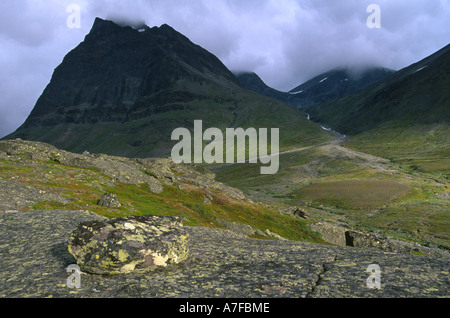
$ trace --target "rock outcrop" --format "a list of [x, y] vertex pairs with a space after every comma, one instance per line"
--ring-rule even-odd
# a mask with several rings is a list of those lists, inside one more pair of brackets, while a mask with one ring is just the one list
[[444, 256], [449, 257], [450, 253], [444, 249], [425, 246], [418, 244], [394, 239], [365, 231], [352, 228], [346, 224], [323, 222], [319, 222], [311, 225], [311, 229], [321, 234], [323, 240], [329, 243], [342, 247], [349, 246], [363, 249], [368, 248], [376, 248], [387, 252], [404, 253], [418, 253], [440, 257]]
[[105, 207], [116, 208], [114, 207], [119, 207], [122, 205], [117, 197], [117, 195], [110, 193], [106, 193], [99, 199], [98, 204], [99, 205]]
[[77, 227], [71, 235], [68, 244], [68, 250], [75, 258], [82, 270], [96, 274], [114, 274], [136, 272], [143, 272], [180, 263], [188, 258], [188, 236], [182, 225], [181, 219], [174, 217], [142, 216], [133, 216], [124, 218], [101, 221], [84, 222]]
[[350, 228], [344, 225], [339, 225], [326, 222], [320, 222], [311, 225], [311, 228], [315, 231], [321, 234], [323, 240], [329, 243], [339, 246], [348, 246], [351, 244], [347, 244], [346, 237], [346, 233]]
[[[161, 193], [166, 185], [175, 186], [181, 189], [190, 188], [194, 189], [215, 190], [222, 192], [232, 199], [241, 200], [247, 200], [242, 191], [225, 185], [216, 181], [214, 173], [204, 168], [186, 164], [176, 164], [168, 158], [134, 159], [98, 154], [79, 154], [61, 150], [49, 144], [16, 139], [0, 141], [0, 158], [28, 169], [35, 167], [40, 163], [47, 162], [53, 163], [68, 167], [75, 167], [98, 170], [113, 181], [112, 186], [116, 183], [122, 183], [138, 185], [146, 184], [152, 193]], [[27, 187], [14, 183], [14, 180], [4, 181], [0, 179], [2, 189], [9, 189], [0, 192], [0, 199], [4, 197], [4, 204], [8, 203], [6, 209], [12, 209], [16, 210], [33, 204], [36, 199], [60, 202], [66, 204], [68, 200], [55, 194], [44, 193], [38, 188]]]
[[309, 212], [306, 211], [296, 206], [292, 206], [294, 207], [289, 207], [282, 210], [281, 209], [281, 213], [289, 215], [293, 217], [305, 219], [308, 219], [310, 216]]
[[[375, 248], [355, 248], [290, 241], [247, 239], [226, 230], [184, 226], [189, 235], [189, 258], [175, 266], [142, 273], [131, 273], [124, 275], [99, 275], [83, 272], [79, 288], [69, 288], [67, 284], [68, 274], [66, 269], [77, 261], [67, 250], [69, 235], [80, 222], [105, 221], [102, 217], [85, 211], [53, 210], [11, 213], [0, 215], [0, 297], [85, 297], [128, 298], [132, 297], [161, 298], [195, 298], [199, 297], [248, 298], [273, 297], [294, 298], [346, 298], [449, 297], [450, 277], [447, 258], [438, 258], [386, 252]], [[380, 265], [381, 288], [371, 288], [366, 284], [370, 274], [366, 270], [370, 264]]]
[[14, 180], [9, 180], [7, 181], [0, 178], [0, 203], [0, 211], [16, 211], [28, 206], [31, 206], [36, 203], [38, 197], [40, 201], [52, 201], [59, 202], [63, 204], [69, 203], [69, 200], [58, 195], [54, 193], [49, 193], [45, 191], [38, 188], [33, 187], [14, 182]]

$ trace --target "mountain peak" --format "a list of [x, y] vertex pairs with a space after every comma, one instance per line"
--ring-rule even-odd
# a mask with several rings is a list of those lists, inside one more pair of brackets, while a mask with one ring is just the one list
[[173, 28], [167, 24], [163, 24], [159, 27], [154, 27], [150, 28], [145, 22], [141, 21], [135, 21], [120, 19], [108, 20], [97, 17], [89, 33], [86, 37], [87, 39], [91, 38], [95, 38], [107, 36], [114, 34], [133, 31], [143, 33], [150, 30], [155, 34], [172, 37], [175, 35], [180, 36], [182, 35]]
[[102, 35], [114, 33], [122, 29], [122, 27], [112, 21], [102, 19], [98, 17], [95, 20], [90, 32], [89, 31], [88, 37], [91, 36], [100, 36]]
[[[63, 61], [55, 70], [49, 83], [25, 122], [16, 132], [22, 138], [46, 141], [67, 147], [80, 145], [83, 139], [78, 131], [82, 129], [99, 131], [98, 125], [109, 126], [120, 125], [128, 128], [123, 133], [130, 140], [120, 148], [129, 148], [133, 154], [148, 137], [137, 139], [133, 126], [145, 119], [149, 128], [143, 134], [153, 131], [160, 121], [165, 134], [158, 139], [169, 136], [164, 129], [169, 129], [159, 117], [190, 108], [197, 113], [196, 106], [200, 100], [214, 100], [216, 94], [227, 94], [230, 90], [239, 88], [236, 78], [217, 57], [192, 42], [185, 36], [166, 24], [151, 28], [142, 23], [96, 18], [92, 28], [81, 43], [64, 57]], [[57, 133], [45, 139], [41, 133], [52, 128], [61, 129], [64, 133]], [[82, 147], [91, 151], [92, 142]], [[84, 127], [70, 132], [70, 126]], [[161, 147], [159, 151], [168, 153], [166, 148]], [[178, 126], [187, 125], [182, 119]], [[148, 149], [154, 149], [154, 145], [149, 144]]]
[[173, 32], [175, 31], [176, 33], [176, 30], [169, 25], [167, 24], [162, 24], [159, 28], [160, 30], [168, 32]]
[[117, 18], [118, 19], [104, 19], [97, 17], [95, 18], [92, 29], [94, 30], [100, 28], [112, 28], [112, 30], [120, 28], [124, 28], [129, 27], [133, 28], [133, 29], [148, 28], [148, 27], [144, 21], [135, 21]]

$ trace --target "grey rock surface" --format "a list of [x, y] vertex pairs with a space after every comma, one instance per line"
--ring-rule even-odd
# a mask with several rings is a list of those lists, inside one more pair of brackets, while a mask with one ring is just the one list
[[[450, 297], [449, 259], [392, 253], [373, 248], [344, 247], [289, 241], [247, 239], [226, 230], [195, 227], [185, 227], [190, 237], [189, 259], [170, 268], [162, 268], [145, 274], [137, 273], [118, 275], [98, 275], [86, 273], [81, 275], [80, 288], [69, 288], [67, 284], [69, 265], [76, 263], [74, 257], [67, 251], [69, 235], [80, 222], [105, 220], [97, 215], [84, 211], [53, 210], [11, 213], [3, 213], [0, 217], [0, 297], [143, 297], [154, 298], [177, 297], [192, 297], [257, 298], [264, 297], [315, 298], [319, 297], [336, 298], [362, 297], [366, 298], [415, 297]], [[371, 274], [367, 270], [370, 264], [377, 264], [380, 269], [380, 288], [369, 288], [367, 282]]]
[[48, 193], [43, 190], [18, 183], [14, 182], [13, 180], [7, 181], [0, 178], [0, 211], [14, 211], [19, 210], [28, 206], [32, 206], [36, 202], [36, 198], [38, 198], [42, 201], [56, 201], [65, 204], [69, 202], [67, 199], [62, 197], [57, 194], [53, 193]]

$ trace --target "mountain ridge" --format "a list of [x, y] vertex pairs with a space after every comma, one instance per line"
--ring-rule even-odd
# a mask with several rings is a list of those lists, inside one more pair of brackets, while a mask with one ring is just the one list
[[[436, 112], [436, 116], [431, 116], [429, 122], [445, 120], [450, 120], [448, 109], [450, 102], [448, 94], [445, 90], [440, 90], [441, 87], [449, 87], [444, 84], [449, 82], [449, 76], [450, 44], [422, 60], [400, 70], [380, 83], [376, 83], [366, 89], [336, 101], [332, 101], [318, 105], [310, 109], [310, 113], [313, 118], [347, 134], [356, 134], [364, 131], [385, 120], [393, 120], [378, 110], [390, 111], [393, 116], [409, 115], [408, 112], [419, 112], [413, 117], [414, 121], [424, 121], [427, 117], [427, 113], [431, 115]], [[412, 96], [407, 95], [412, 92], [416, 96], [428, 96], [433, 107], [427, 109], [423, 102], [419, 105], [414, 105]], [[409, 109], [402, 106], [402, 110], [398, 109], [402, 98], [408, 99], [403, 102], [409, 105]], [[382, 101], [390, 100], [392, 105], [380, 106]], [[366, 114], [368, 118], [362, 121], [358, 114]], [[341, 118], [334, 116], [337, 114], [344, 114]], [[368, 122], [369, 118], [375, 122], [373, 124]]]
[[358, 70], [347, 67], [338, 67], [327, 72], [315, 76], [309, 80], [297, 86], [289, 91], [285, 92], [274, 89], [265, 84], [261, 78], [255, 72], [234, 72], [235, 75], [243, 87], [250, 90], [286, 103], [296, 108], [304, 110], [314, 105], [340, 98], [361, 90], [373, 84], [386, 78], [395, 73], [394, 70], [381, 67], [368, 67]]
[[283, 131], [280, 142], [281, 147], [289, 147], [301, 143], [309, 144], [323, 141], [327, 137], [316, 124], [307, 121], [302, 113], [283, 103], [243, 89], [231, 71], [215, 56], [169, 26], [153, 27], [142, 26], [137, 29], [127, 26], [120, 26], [113, 22], [97, 18], [90, 32], [86, 35], [85, 40], [67, 54], [62, 62], [55, 70], [50, 81], [23, 125], [3, 139], [19, 138], [46, 142], [67, 150], [78, 152], [85, 151], [136, 157], [168, 157], [174, 144], [170, 133], [181, 126], [193, 130], [194, 120], [202, 119], [205, 126], [216, 127], [223, 130], [229, 127], [256, 128], [280, 127]]
[[[138, 98], [143, 95], [156, 93], [172, 82], [177, 80], [192, 68], [205, 69], [210, 72], [217, 70], [214, 79], [235, 84], [235, 79], [225, 66], [214, 56], [203, 50], [201, 52], [205, 57], [201, 59], [196, 59], [183, 53], [183, 50], [177, 50], [176, 56], [170, 51], [172, 43], [164, 43], [161, 39], [165, 37], [173, 42], [178, 42], [179, 46], [190, 46], [198, 55], [201, 48], [195, 45], [182, 35], [167, 25], [163, 25], [159, 28], [146, 28], [146, 32], [140, 32], [130, 27], [121, 27], [114, 23], [97, 18], [91, 30], [82, 43], [66, 55], [63, 61], [56, 69], [48, 86], [39, 99], [28, 120], [24, 123], [24, 127], [35, 124], [43, 114], [53, 111], [53, 101], [46, 98], [49, 94], [53, 100], [57, 90], [70, 91], [70, 87], [81, 87], [78, 92], [72, 92], [66, 103], [60, 106], [65, 108], [82, 103], [89, 103], [102, 109], [103, 104], [121, 103], [121, 106], [139, 102]], [[120, 92], [114, 92], [102, 85], [103, 92], [98, 90], [99, 83], [107, 81], [111, 72], [115, 71], [112, 67], [120, 67], [117, 71], [121, 73], [121, 77], [115, 79], [109, 84]], [[148, 77], [139, 83], [134, 83], [147, 72], [147, 68], [155, 68], [150, 71], [161, 72], [157, 82]], [[171, 78], [164, 75], [163, 71], [167, 65], [175, 62], [180, 67]], [[91, 78], [84, 79], [76, 73], [85, 66], [92, 67]], [[128, 57], [129, 62], [124, 64], [119, 63], [120, 59], [128, 56], [121, 53], [116, 55], [114, 49], [125, 50], [125, 53], [131, 53]], [[203, 75], [199, 72], [190, 72], [192, 81], [201, 81]], [[156, 56], [161, 62], [159, 66], [155, 64], [145, 56], [148, 55]], [[82, 120], [95, 121], [95, 114], [83, 114]], [[116, 118], [104, 118], [100, 117], [97, 121], [116, 121]], [[102, 74], [103, 76], [92, 78], [92, 74]], [[112, 45], [106, 49], [101, 48], [104, 44]], [[82, 91], [92, 89], [91, 95]], [[199, 63], [199, 61], [206, 61], [212, 64]], [[127, 112], [132, 112], [134, 108], [128, 108]], [[127, 117], [118, 119], [121, 123]], [[121, 116], [129, 116], [129, 113]], [[47, 104], [52, 108], [48, 109]]]
[[368, 67], [360, 70], [356, 70], [346, 67], [339, 67], [329, 71], [318, 75], [288, 92], [291, 94], [295, 94], [302, 98], [302, 103], [301, 108], [305, 108], [328, 101], [344, 97], [367, 87], [392, 75], [396, 71], [381, 67]]

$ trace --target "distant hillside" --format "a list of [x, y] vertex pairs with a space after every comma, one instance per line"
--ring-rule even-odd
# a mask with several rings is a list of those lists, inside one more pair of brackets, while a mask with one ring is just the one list
[[264, 82], [256, 73], [252, 72], [236, 72], [235, 75], [242, 87], [260, 94], [286, 103], [295, 106], [295, 102], [292, 97], [288, 93], [276, 90], [270, 87], [266, 84]]
[[18, 138], [46, 142], [63, 149], [76, 152], [98, 152], [115, 155], [141, 157], [168, 156], [174, 143], [170, 140], [172, 131], [179, 127], [192, 128], [195, 119], [203, 120], [204, 127], [216, 127], [223, 129], [230, 127], [279, 127], [281, 147], [320, 142], [327, 138], [319, 126], [306, 120], [303, 114], [282, 103], [242, 89], [234, 75], [227, 69], [219, 59], [167, 25], [150, 28], [144, 25], [138, 28], [120, 26], [112, 22], [97, 18], [85, 40], [69, 53], [55, 70], [51, 80], [23, 125], [6, 139]]
[[349, 144], [361, 150], [380, 155], [406, 160], [414, 160], [420, 169], [427, 169], [448, 170], [450, 155], [449, 151], [450, 139], [449, 123], [450, 117], [450, 44], [439, 51], [421, 61], [399, 71], [386, 79], [363, 90], [343, 98], [311, 107], [308, 111], [312, 119], [330, 127], [342, 133], [356, 137], [350, 139]]
[[266, 85], [257, 74], [250, 72], [243, 72], [235, 74], [240, 83], [244, 88], [281, 101], [291, 105], [297, 108], [302, 109], [321, 103], [330, 101], [345, 96], [363, 89], [370, 85], [387, 77], [396, 71], [377, 67], [369, 67], [358, 71], [354, 71], [348, 68], [338, 68], [319, 75], [300, 85], [288, 92], [282, 92], [274, 89]]
[[377, 82], [393, 74], [395, 71], [390, 69], [374, 67], [370, 67], [359, 71], [354, 71], [347, 68], [338, 68], [325, 73], [321, 74], [291, 90], [289, 94], [294, 95], [300, 105], [301, 108], [303, 108], [340, 98], [361, 90], [372, 84]]

